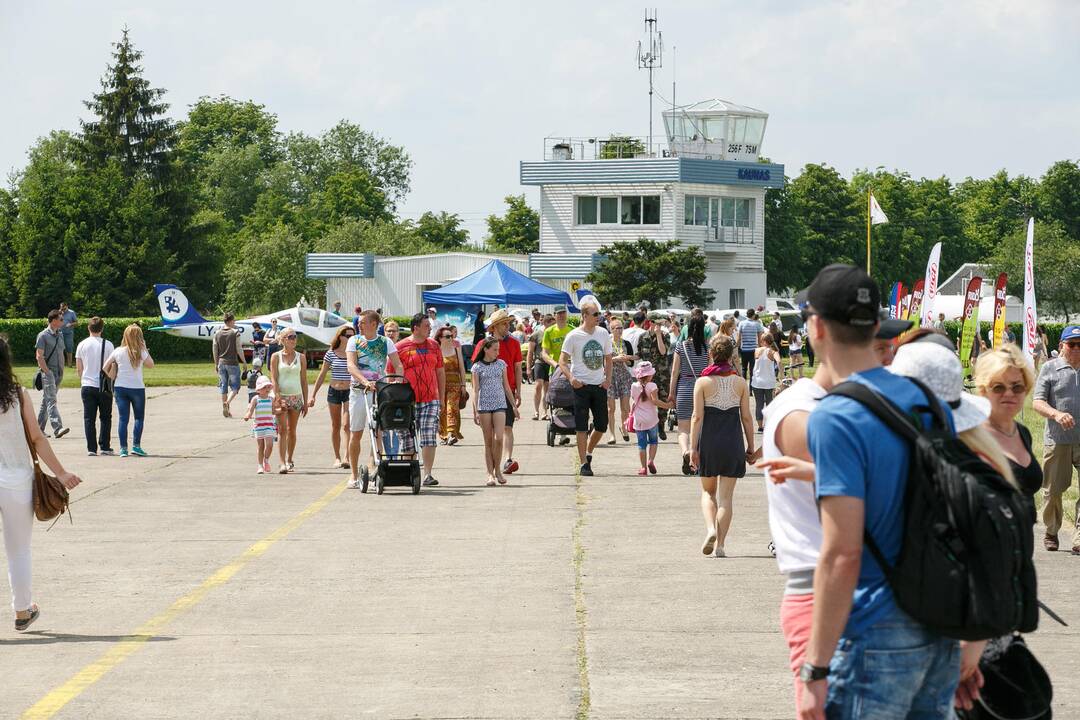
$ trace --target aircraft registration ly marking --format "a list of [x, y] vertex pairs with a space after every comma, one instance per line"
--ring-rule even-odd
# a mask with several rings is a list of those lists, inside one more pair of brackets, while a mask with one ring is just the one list
[[203, 600], [213, 589], [226, 583], [243, 568], [324, 508], [345, 490], [346, 485], [343, 481], [271, 533], [255, 543], [233, 561], [220, 568], [191, 592], [177, 600], [168, 608], [139, 627], [130, 635], [119, 641], [99, 658], [83, 668], [61, 685], [54, 689], [22, 714], [23, 720], [51, 718], [66, 705], [144, 646], [146, 642], [159, 633], [168, 625]]

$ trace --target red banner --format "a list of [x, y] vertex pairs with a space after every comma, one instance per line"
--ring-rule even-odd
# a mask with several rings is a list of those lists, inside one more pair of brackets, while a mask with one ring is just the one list
[[920, 322], [925, 280], [920, 278], [914, 285], [911, 295], [911, 300], [908, 312], [907, 319], [914, 321], [913, 329], [919, 328]]

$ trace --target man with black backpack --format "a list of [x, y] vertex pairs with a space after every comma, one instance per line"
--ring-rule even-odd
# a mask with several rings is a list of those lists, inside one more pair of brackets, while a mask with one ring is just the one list
[[[823, 535], [819, 561], [815, 571], [813, 624], [800, 677], [805, 684], [799, 717], [806, 719], [832, 717], [949, 717], [959, 678], [959, 643], [927, 628], [899, 609], [884, 569], [864, 546], [864, 532], [873, 538], [885, 561], [894, 565], [900, 556], [905, 526], [904, 506], [911, 452], [909, 441], [889, 428], [875, 413], [853, 398], [830, 395], [810, 414], [807, 430], [809, 448], [815, 464]], [[879, 290], [869, 275], [854, 266], [832, 265], [823, 269], [805, 293], [810, 340], [837, 377], [864, 384], [887, 398], [907, 415], [929, 402], [915, 382], [884, 370], [874, 352], [873, 343], [878, 324]], [[944, 418], [951, 430], [951, 413], [943, 407]]]

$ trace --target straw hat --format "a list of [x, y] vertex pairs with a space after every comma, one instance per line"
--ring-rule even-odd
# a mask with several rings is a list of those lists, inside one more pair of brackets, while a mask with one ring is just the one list
[[513, 316], [512, 316], [504, 309], [500, 308], [490, 315], [487, 320], [485, 327], [489, 329], [503, 322], [507, 322], [511, 320]]
[[935, 342], [914, 342], [901, 345], [889, 370], [894, 373], [919, 380], [931, 390], [939, 400], [951, 408], [956, 431], [961, 432], [974, 428], [986, 421], [989, 415], [989, 400], [963, 392], [963, 370], [959, 359], [953, 351]]
[[633, 373], [634, 377], [639, 379], [648, 376], [655, 375], [656, 371], [651, 362], [647, 361], [642, 361], [637, 367], [633, 369]]

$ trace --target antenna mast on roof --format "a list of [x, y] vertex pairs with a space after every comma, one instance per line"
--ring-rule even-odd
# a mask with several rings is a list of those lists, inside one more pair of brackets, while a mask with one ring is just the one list
[[645, 21], [647, 32], [647, 40], [638, 42], [637, 64], [639, 69], [647, 69], [649, 74], [649, 125], [648, 150], [650, 157], [652, 152], [653, 118], [653, 80], [654, 70], [662, 67], [662, 57], [663, 51], [662, 34], [657, 28], [657, 11], [654, 7], [651, 18], [647, 8], [645, 12]]

